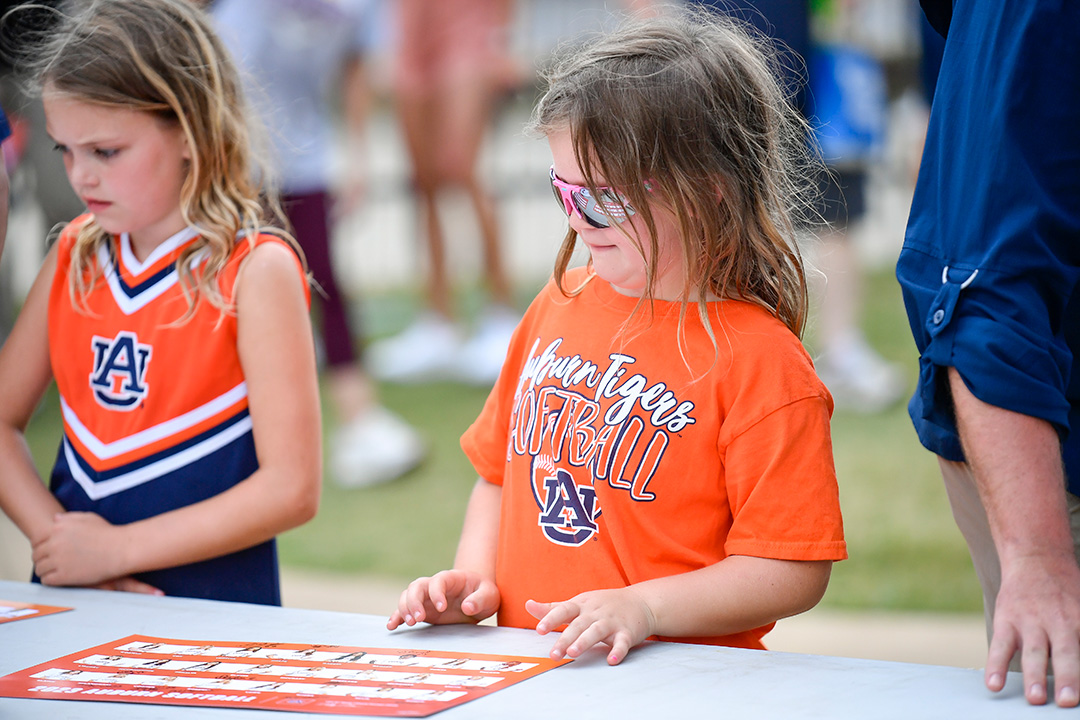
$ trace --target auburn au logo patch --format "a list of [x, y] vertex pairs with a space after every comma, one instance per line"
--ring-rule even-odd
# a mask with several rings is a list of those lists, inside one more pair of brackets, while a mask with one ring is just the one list
[[147, 395], [148, 387], [145, 378], [152, 352], [152, 346], [138, 342], [137, 336], [132, 332], [121, 331], [112, 339], [94, 335], [91, 342], [94, 359], [94, 368], [89, 378], [90, 387], [97, 402], [107, 409], [129, 411], [137, 407]]
[[533, 457], [532, 477], [533, 493], [539, 509], [538, 524], [547, 538], [554, 543], [567, 546], [580, 546], [597, 533], [599, 528], [596, 522], [601, 512], [596, 500], [596, 490], [590, 485], [578, 485], [568, 470], [556, 467], [548, 456]]

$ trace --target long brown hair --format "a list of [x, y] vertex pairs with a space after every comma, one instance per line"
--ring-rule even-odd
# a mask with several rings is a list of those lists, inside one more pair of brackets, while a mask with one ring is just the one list
[[[569, 130], [586, 184], [595, 191], [597, 176], [620, 191], [646, 224], [652, 257], [658, 257], [655, 219], [649, 202], [657, 202], [674, 213], [682, 240], [685, 262], [683, 313], [692, 299], [708, 329], [708, 297], [741, 299], [765, 307], [800, 337], [804, 328], [808, 307], [806, 278], [795, 232], [812, 214], [816, 161], [808, 146], [805, 122], [780, 84], [773, 47], [730, 18], [706, 11], [683, 10], [645, 19], [629, 19], [613, 31], [576, 46], [561, 48], [543, 76], [547, 86], [528, 127], [543, 135]], [[561, 289], [576, 243], [577, 233], [569, 230], [556, 260], [555, 279]], [[652, 298], [656, 268], [648, 265], [645, 302]]]
[[[286, 224], [269, 181], [272, 176], [256, 146], [263, 135], [245, 101], [237, 70], [203, 12], [187, 0], [84, 0], [64, 4], [56, 11], [42, 40], [23, 58], [32, 88], [40, 92], [44, 87], [88, 103], [145, 112], [180, 128], [192, 155], [179, 200], [184, 221], [199, 231], [201, 236], [184, 250], [176, 265], [189, 307], [183, 320], [191, 316], [201, 296], [224, 313], [233, 311], [233, 299], [224, 297], [217, 281], [240, 237], [252, 243], [259, 232], [270, 231], [283, 236], [303, 258], [289, 233], [266, 227], [268, 220], [282, 228]], [[77, 306], [85, 307], [85, 297], [103, 273], [96, 261], [98, 249], [109, 244], [109, 234], [91, 218], [77, 229], [71, 257], [70, 293]]]

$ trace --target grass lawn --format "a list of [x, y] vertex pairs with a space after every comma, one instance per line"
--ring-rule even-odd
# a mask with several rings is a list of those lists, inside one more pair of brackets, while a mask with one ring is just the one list
[[[980, 595], [968, 555], [952, 519], [933, 455], [920, 448], [902, 405], [872, 417], [839, 412], [833, 418], [833, 437], [850, 558], [836, 565], [824, 604], [831, 607], [947, 611], [981, 611]], [[475, 475], [458, 447], [458, 438], [479, 411], [487, 391], [448, 383], [381, 387], [382, 400], [421, 430], [430, 445], [428, 462], [408, 477], [385, 486], [348, 491], [326, 483], [319, 516], [309, 524], [281, 536], [280, 549], [284, 564], [357, 574], [372, 574], [406, 580], [447, 567], [452, 560], [464, 510]], [[895, 280], [887, 270], [868, 278], [867, 332], [872, 343], [887, 357], [906, 363], [914, 379], [915, 357]], [[27, 433], [33, 454], [42, 470], [52, 464], [60, 425], [56, 396], [53, 391]], [[381, 319], [368, 325], [375, 332], [387, 332], [387, 317], [404, 318], [409, 315], [400, 298], [372, 299], [365, 310]]]

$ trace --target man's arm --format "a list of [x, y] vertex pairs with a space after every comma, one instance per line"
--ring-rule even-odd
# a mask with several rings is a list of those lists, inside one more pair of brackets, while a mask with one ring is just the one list
[[1074, 554], [1065, 496], [1065, 480], [1057, 431], [1046, 421], [984, 403], [972, 394], [955, 368], [948, 369], [958, 427], [967, 460], [972, 469], [1001, 563], [1002, 583], [996, 602], [993, 630], [986, 670], [986, 685], [995, 692], [1004, 686], [1008, 665], [1014, 653], [1020, 650], [1026, 699], [1035, 705], [1047, 702], [1047, 666], [1052, 654], [1058, 706], [1075, 707], [1080, 699], [1080, 571]]

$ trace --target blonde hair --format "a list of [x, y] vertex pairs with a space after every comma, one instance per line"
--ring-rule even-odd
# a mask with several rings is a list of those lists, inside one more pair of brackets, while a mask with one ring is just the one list
[[[646, 224], [651, 253], [642, 257], [659, 257], [655, 218], [649, 203], [657, 203], [674, 213], [685, 259], [682, 313], [692, 298], [707, 329], [709, 297], [736, 298], [764, 307], [800, 337], [805, 325], [808, 302], [804, 266], [796, 241], [796, 228], [813, 215], [814, 173], [819, 165], [809, 149], [805, 121], [795, 108], [779, 80], [772, 46], [728, 17], [706, 11], [681, 10], [646, 19], [629, 19], [615, 29], [581, 45], [561, 49], [543, 75], [547, 87], [534, 111], [529, 130], [545, 135], [568, 130], [587, 186], [597, 191], [596, 177], [620, 191]], [[556, 260], [555, 279], [563, 294], [572, 294], [562, 284], [576, 245], [577, 233], [568, 231]], [[641, 302], [651, 302], [657, 269], [647, 263], [647, 288]]]
[[[234, 311], [233, 299], [225, 297], [217, 280], [241, 237], [252, 243], [260, 232], [272, 231], [287, 240], [303, 261], [302, 252], [288, 233], [265, 226], [268, 218], [283, 228], [286, 224], [273, 190], [267, 185], [271, 175], [253, 145], [263, 136], [245, 102], [237, 70], [204, 13], [188, 0], [86, 0], [68, 3], [58, 10], [39, 47], [34, 49], [26, 67], [35, 91], [45, 88], [96, 105], [147, 112], [162, 121], [179, 127], [192, 155], [179, 199], [183, 219], [201, 235], [182, 252], [176, 263], [188, 308], [181, 321], [191, 317], [201, 296], [224, 313]], [[110, 235], [91, 218], [77, 227], [71, 255], [70, 290], [73, 302], [84, 309], [86, 296], [103, 274], [95, 259], [100, 246], [109, 247]]]

